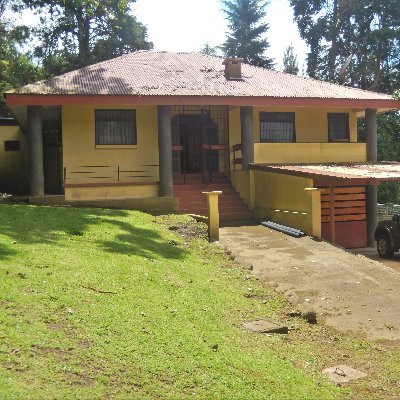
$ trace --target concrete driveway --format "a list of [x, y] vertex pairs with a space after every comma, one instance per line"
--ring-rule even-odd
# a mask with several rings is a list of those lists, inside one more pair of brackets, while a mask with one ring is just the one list
[[378, 256], [376, 248], [360, 248], [362, 249], [357, 249], [351, 250], [352, 253], [357, 254], [363, 255], [368, 258], [374, 260], [391, 268], [399, 272], [400, 272], [400, 253], [395, 253], [394, 257], [391, 259], [387, 259], [381, 258]]
[[252, 264], [254, 274], [260, 279], [272, 284], [278, 292], [285, 294], [292, 303], [304, 308], [311, 308], [317, 312], [319, 321], [323, 321], [327, 325], [344, 332], [350, 331], [360, 333], [371, 339], [400, 340], [400, 273], [378, 262], [361, 255], [351, 253], [325, 242], [318, 242], [309, 237], [296, 239], [262, 226], [245, 226], [243, 227], [228, 227], [220, 229], [220, 245], [232, 253], [241, 264]]

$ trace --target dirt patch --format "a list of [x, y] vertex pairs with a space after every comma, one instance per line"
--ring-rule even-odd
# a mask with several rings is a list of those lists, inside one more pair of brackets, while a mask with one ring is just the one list
[[[170, 230], [175, 232], [179, 235], [184, 239], [188, 241], [195, 239], [208, 239], [208, 229], [206, 224], [201, 222], [196, 222], [193, 218], [186, 216], [172, 216], [164, 215], [157, 217], [156, 221], [166, 226]], [[179, 220], [176, 219], [179, 218]]]
[[62, 349], [58, 348], [54, 348], [46, 347], [38, 345], [32, 345], [31, 350], [32, 355], [36, 357], [37, 356], [49, 356], [47, 355], [53, 356], [59, 360], [65, 362], [72, 358], [72, 354], [71, 350]]

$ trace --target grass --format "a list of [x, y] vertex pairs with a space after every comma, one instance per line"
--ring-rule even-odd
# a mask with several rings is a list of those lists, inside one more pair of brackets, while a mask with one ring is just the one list
[[[341, 390], [329, 384], [320, 374], [296, 368], [290, 360], [273, 348], [281, 339], [274, 337], [250, 334], [241, 328], [241, 322], [262, 315], [278, 316], [285, 306], [281, 300], [235, 265], [215, 246], [207, 243], [203, 231], [183, 216], [155, 217], [140, 212], [1, 205], [0, 210], [0, 399], [189, 399], [335, 399]], [[301, 354], [300, 358], [313, 358], [311, 354]]]

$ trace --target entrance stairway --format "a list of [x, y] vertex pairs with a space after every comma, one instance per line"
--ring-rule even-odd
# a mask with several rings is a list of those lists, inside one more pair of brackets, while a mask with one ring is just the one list
[[206, 184], [202, 183], [202, 178], [201, 174], [188, 174], [185, 178], [186, 183], [184, 185], [181, 178], [175, 179], [174, 190], [174, 196], [179, 198], [179, 205], [180, 211], [186, 213], [206, 216], [207, 212], [206, 197], [202, 192], [209, 191], [222, 191], [222, 195], [219, 196], [219, 205], [220, 221], [226, 224], [237, 221], [251, 221], [254, 219], [253, 215], [238, 193], [227, 179], [219, 179], [215, 177], [216, 181], [222, 183], [214, 183]]

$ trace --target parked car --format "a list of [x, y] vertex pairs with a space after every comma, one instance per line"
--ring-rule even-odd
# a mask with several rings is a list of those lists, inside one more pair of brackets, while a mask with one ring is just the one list
[[395, 252], [399, 251], [400, 247], [400, 219], [399, 215], [393, 215], [391, 220], [380, 221], [374, 233], [374, 237], [377, 243], [377, 251], [379, 256], [383, 258], [392, 258]]

